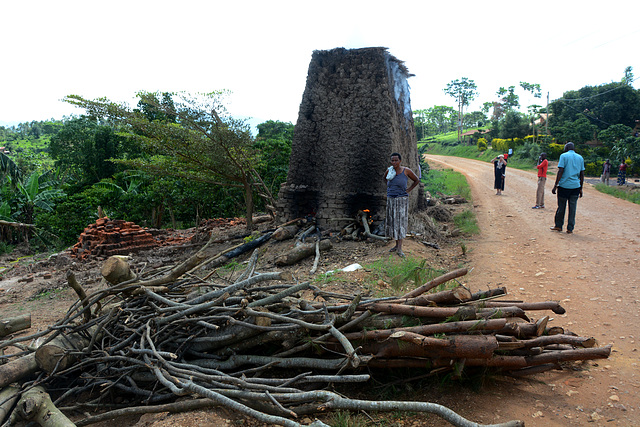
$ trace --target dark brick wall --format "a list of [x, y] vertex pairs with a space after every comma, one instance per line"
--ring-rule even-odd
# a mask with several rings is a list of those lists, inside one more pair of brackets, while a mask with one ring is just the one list
[[[312, 56], [294, 135], [288, 176], [279, 193], [278, 208], [283, 220], [314, 214], [321, 225], [339, 225], [339, 222], [327, 222], [330, 218], [353, 217], [359, 209], [370, 209], [377, 221], [383, 220], [386, 201], [386, 185], [382, 175], [389, 165], [389, 157], [392, 152], [400, 152], [404, 164], [418, 174], [417, 143], [410, 103], [408, 80], [410, 75], [403, 63], [389, 54], [386, 48], [348, 49], [339, 48], [328, 51], [315, 51]], [[411, 198], [411, 209], [417, 208], [419, 193], [414, 191]]]

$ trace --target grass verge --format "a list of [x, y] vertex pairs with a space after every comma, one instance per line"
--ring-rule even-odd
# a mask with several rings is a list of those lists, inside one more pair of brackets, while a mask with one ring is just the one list
[[623, 199], [640, 205], [640, 191], [634, 187], [620, 186], [609, 186], [600, 183], [595, 185], [595, 189], [603, 193], [611, 195], [617, 198]]

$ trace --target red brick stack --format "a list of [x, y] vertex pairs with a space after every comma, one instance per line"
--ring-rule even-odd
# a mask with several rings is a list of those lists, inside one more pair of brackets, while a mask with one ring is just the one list
[[106, 257], [114, 255], [125, 255], [136, 252], [140, 250], [153, 248], [160, 245], [147, 230], [132, 222], [128, 222], [123, 220], [112, 220], [108, 218], [100, 218], [95, 223], [88, 226], [81, 234], [78, 243], [71, 248], [72, 255], [80, 259], [84, 259], [90, 256], [97, 256]]

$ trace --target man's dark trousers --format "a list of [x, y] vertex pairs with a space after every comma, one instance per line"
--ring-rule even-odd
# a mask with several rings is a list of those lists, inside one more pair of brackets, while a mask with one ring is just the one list
[[567, 231], [573, 231], [575, 224], [575, 217], [580, 188], [572, 189], [566, 189], [562, 187], [558, 187], [557, 192], [557, 197], [558, 207], [555, 214], [555, 227], [562, 229], [563, 227], [567, 203], [569, 207], [567, 227]]

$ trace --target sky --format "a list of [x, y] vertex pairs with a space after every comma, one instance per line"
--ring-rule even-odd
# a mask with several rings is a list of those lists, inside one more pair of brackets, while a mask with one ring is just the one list
[[208, 92], [225, 89], [231, 91], [226, 108], [233, 116], [249, 120], [252, 125], [272, 119], [296, 124], [310, 60], [314, 50], [384, 46], [410, 70], [411, 104], [413, 111], [439, 105], [455, 106], [455, 100], [442, 91], [450, 81], [465, 77], [474, 81], [479, 94], [470, 109], [478, 110], [483, 102], [495, 101], [499, 87], [517, 86], [522, 81], [541, 85], [543, 101], [529, 98], [520, 90], [522, 105], [546, 104], [547, 92], [551, 101], [562, 97], [564, 92], [621, 80], [628, 65], [640, 78], [640, 28], [635, 22], [640, 13], [640, 2], [631, 0], [599, 2], [564, 0], [527, 2], [519, 1], [378, 1], [340, 0], [308, 1], [182, 0], [178, 1], [114, 0], [108, 2], [51, 0], [1, 1], [0, 5], [0, 125], [9, 126], [34, 120], [60, 119], [85, 112], [61, 100], [72, 93], [90, 99], [102, 97], [135, 105], [136, 91], [173, 91]]

